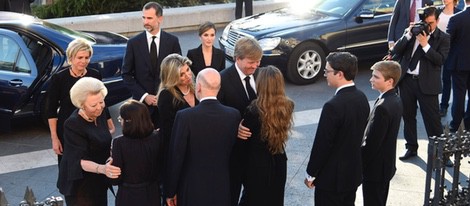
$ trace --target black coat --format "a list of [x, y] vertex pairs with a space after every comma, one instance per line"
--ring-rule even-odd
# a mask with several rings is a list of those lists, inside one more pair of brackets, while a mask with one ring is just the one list
[[381, 98], [378, 102], [373, 110], [373, 115], [371, 114], [369, 129], [366, 133], [366, 145], [362, 149], [363, 171], [363, 175], [364, 181], [370, 181], [383, 182], [390, 181], [396, 172], [396, 151], [397, 137], [400, 125], [403, 109], [402, 103], [396, 89], [392, 89], [383, 94]]
[[[449, 49], [449, 35], [436, 28], [428, 41], [430, 48], [419, 60], [420, 67], [419, 72], [419, 81], [418, 81], [421, 92], [428, 95], [438, 95], [442, 91], [441, 74], [441, 69], [446, 59]], [[398, 84], [400, 84], [400, 82], [407, 73], [412, 56], [413, 46], [417, 38], [413, 36], [409, 41], [404, 34], [397, 42], [392, 52], [398, 56], [402, 70], [401, 78]]]
[[208, 68], [213, 68], [220, 72], [221, 71], [226, 68], [225, 67], [225, 55], [223, 51], [214, 47], [212, 47], [212, 54], [211, 63], [210, 65], [206, 65], [205, 63], [201, 44], [199, 47], [192, 49], [188, 51], [187, 56], [192, 62], [192, 64], [190, 67], [195, 76], [203, 69]]
[[362, 171], [361, 146], [369, 112], [369, 104], [365, 95], [354, 86], [340, 89], [335, 96], [324, 105], [322, 110], [308, 164], [307, 168], [307, 172], [310, 176], [315, 177], [314, 183], [315, 187], [324, 191], [339, 192], [346, 192], [355, 191], [362, 181]]
[[222, 105], [219, 101], [209, 99], [201, 102], [193, 108], [188, 108], [177, 112], [170, 142], [170, 146], [168, 166], [168, 175], [165, 186], [167, 197], [177, 196], [178, 205], [185, 206], [230, 206], [229, 160], [232, 147], [234, 142], [237, 137], [238, 127], [241, 118], [239, 112], [232, 108]]

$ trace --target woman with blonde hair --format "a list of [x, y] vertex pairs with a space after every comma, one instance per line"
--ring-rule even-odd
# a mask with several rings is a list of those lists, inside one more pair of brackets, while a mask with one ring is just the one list
[[169, 141], [171, 136], [172, 129], [176, 114], [176, 112], [182, 109], [195, 106], [198, 102], [195, 95], [195, 91], [193, 74], [189, 67], [192, 62], [187, 58], [175, 53], [164, 58], [161, 65], [160, 76], [161, 81], [157, 95], [158, 99], [157, 105], [159, 112], [159, 116], [160, 134], [162, 138], [163, 158], [163, 179], [165, 174], [167, 156], [168, 154]]
[[[93, 49], [90, 44], [84, 39], [79, 38], [70, 42], [66, 50], [67, 61], [70, 66], [69, 68], [58, 72], [53, 75], [51, 80], [51, 84], [47, 92], [47, 108], [48, 122], [51, 135], [52, 149], [58, 156], [58, 163], [60, 164], [62, 157], [64, 140], [63, 139], [63, 134], [64, 130], [63, 126], [65, 121], [72, 113], [76, 109], [71, 101], [69, 91], [76, 82], [83, 77], [92, 77], [101, 80], [101, 74], [96, 70], [91, 68], [87, 68], [93, 53]], [[107, 117], [108, 128], [110, 133], [113, 133], [115, 129], [113, 122], [107, 110], [105, 110]]]
[[258, 96], [248, 107], [244, 115], [243, 125], [249, 128], [252, 134], [248, 141], [248, 158], [246, 191], [247, 193], [247, 205], [266, 205], [275, 206], [284, 204], [284, 191], [287, 169], [287, 157], [285, 151], [286, 142], [293, 123], [294, 102], [285, 95], [284, 79], [280, 70], [273, 66], [266, 66], [258, 69], [256, 88]]

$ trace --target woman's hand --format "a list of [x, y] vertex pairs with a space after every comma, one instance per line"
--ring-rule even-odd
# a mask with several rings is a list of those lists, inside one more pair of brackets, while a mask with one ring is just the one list
[[112, 165], [112, 158], [109, 158], [107, 162], [104, 166], [104, 174], [109, 178], [114, 179], [118, 178], [121, 174], [121, 169], [118, 167]]

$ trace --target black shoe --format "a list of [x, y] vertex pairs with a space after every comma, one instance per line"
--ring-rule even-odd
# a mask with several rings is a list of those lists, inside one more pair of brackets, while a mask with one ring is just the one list
[[453, 162], [449, 159], [445, 160], [445, 166], [448, 167], [453, 167], [454, 166]]
[[406, 160], [412, 157], [417, 156], [417, 151], [407, 150], [405, 154], [402, 156], [398, 158], [401, 160]]
[[447, 108], [440, 108], [439, 113], [439, 114], [441, 117], [445, 117], [447, 114]]

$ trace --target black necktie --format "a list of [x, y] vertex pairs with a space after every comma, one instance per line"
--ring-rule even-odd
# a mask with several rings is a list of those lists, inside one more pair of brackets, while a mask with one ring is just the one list
[[157, 36], [152, 36], [152, 41], [150, 47], [150, 55], [152, 67], [153, 71], [156, 71], [157, 65], [157, 49], [155, 41], [156, 37]]
[[410, 71], [411, 71], [415, 70], [418, 63], [421, 57], [425, 54], [423, 49], [422, 49], [421, 45], [418, 45], [418, 46], [412, 57], [410, 61], [409, 67]]
[[251, 77], [247, 76], [243, 79], [245, 80], [245, 85], [248, 95], [248, 99], [251, 101], [257, 98], [256, 94], [253, 89], [250, 83], [250, 78]]

